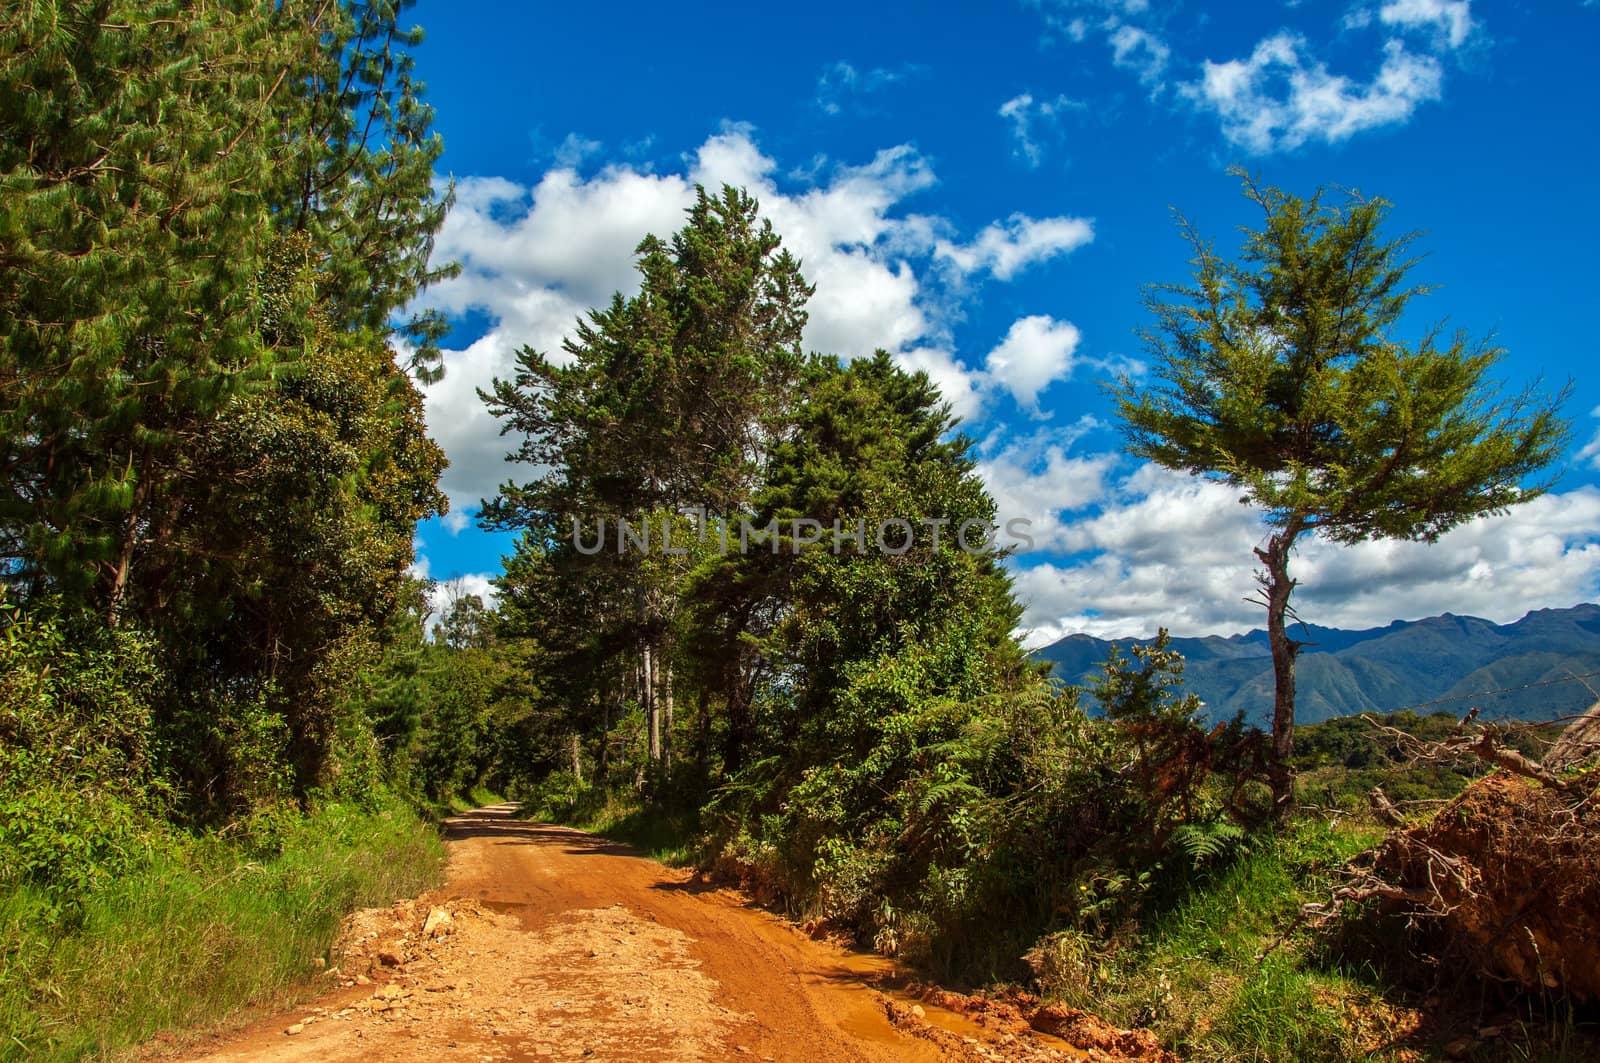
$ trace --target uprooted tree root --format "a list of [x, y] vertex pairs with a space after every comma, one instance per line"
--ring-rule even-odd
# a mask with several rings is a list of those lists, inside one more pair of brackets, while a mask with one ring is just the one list
[[[1559, 746], [1542, 763], [1509, 747], [1504, 726], [1484, 725], [1468, 730], [1469, 718], [1451, 739], [1415, 748], [1415, 759], [1435, 761], [1473, 755], [1500, 770], [1473, 783], [1425, 824], [1395, 829], [1379, 846], [1348, 866], [1348, 880], [1327, 903], [1307, 905], [1301, 916], [1315, 927], [1355, 904], [1375, 901], [1380, 911], [1405, 915], [1415, 923], [1431, 922], [1439, 959], [1458, 969], [1534, 991], [1547, 990], [1579, 1000], [1600, 1001], [1600, 770], [1586, 770]], [[1371, 795], [1378, 818], [1394, 823], [1396, 812], [1379, 791]]]

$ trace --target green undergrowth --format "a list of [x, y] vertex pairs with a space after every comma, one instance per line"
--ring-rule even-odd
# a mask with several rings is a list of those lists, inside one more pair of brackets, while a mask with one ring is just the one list
[[526, 818], [570, 826], [633, 846], [652, 859], [672, 867], [684, 867], [696, 863], [701, 855], [698, 813], [646, 803], [635, 789], [604, 788], [574, 779], [568, 772], [549, 775], [521, 804], [518, 814]]
[[416, 894], [439, 881], [443, 852], [435, 830], [403, 805], [392, 803], [370, 810], [347, 804], [328, 804], [307, 815], [288, 812], [259, 820], [235, 836], [172, 837], [145, 866], [117, 877], [66, 905], [32, 885], [0, 884], [0, 1059], [59, 1060], [107, 1057], [164, 1032], [209, 1026], [253, 1005], [276, 1004], [316, 985], [308, 980], [327, 958], [341, 919], [348, 911]]
[[1301, 905], [1330, 899], [1338, 866], [1381, 839], [1382, 829], [1362, 820], [1305, 818], [1280, 833], [1255, 836], [1230, 863], [1165, 899], [1154, 897], [1141, 917], [1104, 940], [1068, 932], [1047, 937], [1030, 955], [1043, 992], [1123, 1026], [1151, 1028], [1184, 1059], [1206, 1063], [1342, 1063], [1441, 1059], [1451, 1041], [1473, 1041], [1468, 1058], [1485, 1063], [1574, 1063], [1600, 1058], [1600, 1030], [1576, 1023], [1567, 1009], [1533, 1002], [1492, 1041], [1471, 1036], [1496, 1009], [1439, 1007], [1439, 997], [1419, 990], [1402, 932], [1363, 915], [1345, 925], [1341, 948], [1329, 935], [1290, 930]]
[[506, 803], [506, 798], [495, 791], [482, 786], [474, 786], [469, 791], [452, 795], [441, 803], [428, 805], [428, 811], [438, 818], [459, 814], [492, 805]]
[[1361, 1058], [1375, 1046], [1361, 1043], [1363, 1032], [1353, 1013], [1375, 991], [1365, 972], [1310, 961], [1292, 940], [1272, 948], [1304, 902], [1326, 898], [1332, 887], [1330, 871], [1377, 840], [1380, 832], [1312, 819], [1278, 835], [1257, 837], [1231, 864], [1172, 899], [1165, 909], [1152, 912], [1129, 945], [1112, 951], [1091, 981], [1098, 1010], [1120, 1024], [1150, 1026], [1193, 1059], [1335, 1061]]
[[493, 805], [505, 803], [507, 798], [495, 791], [482, 786], [474, 786], [465, 796], [454, 799], [451, 806], [453, 811], [462, 812]]

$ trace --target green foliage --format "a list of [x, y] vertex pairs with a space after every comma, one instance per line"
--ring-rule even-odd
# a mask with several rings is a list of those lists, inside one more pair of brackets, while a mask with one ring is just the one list
[[1505, 353], [1492, 343], [1431, 329], [1410, 345], [1398, 333], [1410, 301], [1424, 290], [1409, 283], [1411, 236], [1387, 237], [1382, 232], [1390, 204], [1351, 193], [1341, 206], [1326, 205], [1321, 191], [1307, 200], [1260, 184], [1236, 170], [1263, 216], [1260, 228], [1247, 230], [1239, 258], [1228, 262], [1186, 220], [1180, 223], [1194, 251], [1192, 284], [1152, 286], [1145, 301], [1156, 322], [1142, 333], [1155, 360], [1153, 385], [1143, 387], [1126, 375], [1113, 388], [1132, 454], [1225, 483], [1264, 511], [1274, 533], [1255, 552], [1274, 665], [1273, 790], [1278, 815], [1287, 817], [1293, 797], [1294, 671], [1301, 644], [1288, 636], [1285, 623], [1295, 582], [1288, 573], [1291, 554], [1302, 534], [1347, 544], [1373, 539], [1433, 540], [1457, 525], [1536, 497], [1547, 485], [1524, 482], [1558, 458], [1569, 432], [1558, 411], [1567, 393], [1548, 400], [1534, 387], [1505, 398], [1490, 375]]
[[459, 273], [457, 264], [431, 262], [433, 240], [454, 197], [448, 186], [441, 196], [435, 186], [434, 166], [444, 149], [442, 138], [432, 130], [433, 110], [424, 100], [424, 85], [416, 78], [414, 50], [424, 42], [421, 27], [402, 27], [401, 18], [416, 0], [343, 0], [335, 5], [287, 3], [270, 7], [274, 30], [303, 46], [288, 76], [279, 118], [288, 149], [265, 176], [278, 182], [267, 193], [277, 229], [303, 235], [312, 249], [321, 297], [337, 330], [349, 334], [400, 335], [408, 352], [408, 370], [428, 383], [443, 375], [438, 344], [448, 326], [437, 310], [416, 312], [402, 323], [393, 319], [423, 288]]
[[180, 1032], [215, 1022], [247, 1003], [290, 994], [327, 958], [340, 918], [354, 907], [385, 905], [436, 883], [442, 863], [442, 849], [433, 831], [402, 806], [387, 805], [371, 810], [329, 804], [310, 816], [283, 814], [246, 842], [170, 836], [153, 858], [85, 895], [70, 927], [57, 922], [53, 896], [33, 886], [0, 880], [0, 1026], [8, 1035], [0, 1044], [0, 1059], [69, 1060], [118, 1053], [164, 1031]]
[[[684, 583], [707, 546], [704, 533], [712, 523], [746, 514], [762, 477], [766, 448], [788, 430], [783, 415], [792, 403], [810, 287], [749, 194], [725, 187], [718, 196], [699, 188], [685, 226], [667, 242], [650, 235], [638, 246], [639, 294], [590, 312], [563, 346], [569, 358], [558, 366], [540, 351], [522, 350], [513, 379], [497, 381], [483, 399], [521, 441], [511, 457], [541, 470], [531, 484], [506, 483], [482, 511], [486, 526], [523, 531], [502, 583], [504, 633], [536, 642], [552, 657], [542, 714], [571, 714], [574, 731], [602, 734], [633, 705], [644, 715], [646, 772], [653, 782], [663, 782], [673, 761], [675, 669], [689, 663], [678, 650]], [[670, 524], [683, 554], [579, 550], [574, 539], [579, 530], [609, 528], [620, 539], [620, 520], [659, 529]], [[734, 664], [715, 692], [734, 703], [732, 741], [742, 744], [750, 728]], [[711, 728], [703, 727], [695, 760], [704, 771]], [[688, 523], [688, 510], [698, 512], [698, 528]]]
[[150, 661], [151, 642], [130, 630], [108, 631], [94, 618], [52, 616], [45, 606], [26, 616], [0, 602], [0, 849], [0, 884], [26, 884], [42, 892], [57, 913], [108, 880], [147, 863], [162, 844], [154, 819], [167, 808], [168, 792], [155, 766], [152, 705], [165, 690], [166, 678]]
[[639, 517], [654, 510], [702, 506], [716, 515], [737, 512], [747, 501], [760, 465], [761, 433], [800, 359], [800, 336], [811, 289], [750, 195], [730, 187], [715, 196], [699, 188], [686, 225], [670, 242], [647, 236], [638, 249], [641, 292], [630, 300], [617, 293], [609, 307], [592, 311], [563, 345], [568, 358], [558, 365], [541, 352], [523, 348], [512, 380], [497, 380], [485, 399], [491, 411], [524, 438], [513, 458], [547, 470], [531, 485], [506, 484], [482, 515], [492, 526], [549, 531], [556, 538], [568, 538], [567, 518]]
[[1173, 830], [1172, 842], [1177, 851], [1181, 852], [1195, 868], [1219, 861], [1247, 841], [1248, 836], [1245, 830], [1237, 824], [1225, 822], [1185, 823]]
[[1127, 379], [1116, 389], [1132, 452], [1171, 467], [1214, 477], [1240, 488], [1282, 528], [1298, 522], [1335, 542], [1350, 543], [1376, 537], [1432, 540], [1463, 521], [1505, 509], [1540, 493], [1522, 482], [1554, 461], [1567, 435], [1557, 407], [1532, 390], [1502, 400], [1488, 374], [1504, 356], [1500, 347], [1432, 330], [1410, 348], [1396, 336], [1402, 317], [1421, 288], [1408, 284], [1410, 236], [1387, 238], [1381, 233], [1390, 204], [1352, 194], [1342, 206], [1326, 205], [1320, 192], [1307, 200], [1245, 179], [1245, 193], [1263, 212], [1261, 228], [1248, 231], [1238, 262], [1224, 260], [1185, 223], [1196, 256], [1193, 285], [1154, 287], [1148, 301], [1157, 324], [1143, 333], [1156, 359], [1156, 386], [1140, 391]]
[[444, 454], [427, 438], [416, 380], [437, 375], [437, 316], [394, 320], [425, 286], [451, 273], [428, 259], [449, 199], [433, 186], [440, 145], [410, 59], [421, 33], [399, 26], [403, 2], [65, 0], [11, 5], [0, 27], [0, 1022], [0, 1056], [71, 1058], [124, 1048], [157, 1029], [207, 1020], [304, 975], [347, 907], [413, 891], [436, 870], [438, 843], [389, 794], [418, 776], [431, 796], [479, 783], [480, 667], [470, 662], [430, 662], [435, 690], [453, 695], [395, 715], [419, 718], [425, 750], [406, 750], [404, 777], [388, 777], [369, 704], [408, 608], [414, 525], [445, 506], [436, 486]]
[[1077, 948], [1076, 966], [1066, 964], [1064, 977], [1092, 986], [1095, 1008], [1114, 1022], [1151, 1027], [1186, 1058], [1206, 1060], [1347, 1060], [1360, 1057], [1346, 1008], [1365, 1003], [1369, 991], [1360, 972], [1319, 965], [1288, 945], [1261, 961], [1257, 955], [1272, 944], [1303, 903], [1325, 898], [1338, 863], [1375, 841], [1381, 832], [1367, 827], [1336, 827], [1322, 821], [1299, 821], [1280, 833], [1256, 837], [1250, 845], [1224, 852], [1198, 872], [1190, 871], [1150, 896], [1141, 920], [1092, 939], [1095, 949]]
[[[1339, 985], [1338, 980], [1323, 979], [1296, 968], [1292, 961], [1275, 957], [1246, 974], [1207, 1038], [1207, 1048], [1225, 1058], [1266, 1061], [1291, 1060], [1309, 1063], [1343, 1063], [1366, 1055], [1337, 1005], [1339, 998], [1328, 984]], [[1203, 1047], [1200, 1058], [1209, 1054]]]
[[0, 35], [0, 225], [4, 245], [0, 318], [0, 580], [28, 611], [58, 597], [67, 612], [146, 632], [168, 688], [147, 706], [185, 816], [216, 822], [276, 796], [283, 766], [297, 798], [361, 768], [359, 723], [338, 716], [355, 662], [396, 605], [416, 522], [444, 507], [436, 486], [444, 455], [424, 434], [421, 397], [389, 347], [397, 326], [416, 352], [411, 369], [427, 376], [436, 352], [429, 323], [395, 326], [390, 316], [448, 270], [427, 265], [447, 200], [434, 192], [431, 169], [441, 149], [409, 58], [420, 34], [398, 27], [401, 4], [380, 2], [188, 5], [74, 2], [24, 5]]
[[490, 612], [478, 594], [462, 594], [451, 599], [442, 614], [434, 635], [434, 640], [456, 649], [486, 649], [492, 643], [493, 635]]
[[262, 8], [224, 3], [193, 12], [180, 3], [79, 3], [23, 4], [0, 35], [0, 239], [5, 248], [0, 312], [0, 562], [18, 584], [36, 590], [44, 582], [115, 617], [131, 575], [131, 553], [155, 514], [168, 512], [173, 475], [193, 431], [236, 396], [267, 380], [268, 358], [257, 338], [254, 298], [270, 240], [270, 217], [258, 187], [275, 151], [274, 85], [293, 60], [295, 41], [276, 35]]

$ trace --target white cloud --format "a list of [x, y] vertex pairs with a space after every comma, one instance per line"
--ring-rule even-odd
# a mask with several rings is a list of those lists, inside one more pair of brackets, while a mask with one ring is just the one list
[[876, 68], [860, 69], [848, 62], [840, 61], [828, 66], [818, 78], [816, 101], [818, 108], [830, 116], [840, 114], [851, 101], [876, 92], [922, 73], [923, 68], [911, 65], [894, 68]]
[[1153, 12], [1146, 0], [1030, 0], [1031, 5], [1038, 8], [1049, 26], [1075, 43], [1081, 43], [1093, 32], [1099, 32], [1110, 50], [1112, 65], [1135, 75], [1156, 96], [1164, 86], [1162, 79], [1172, 55], [1172, 50], [1157, 30], [1173, 13], [1168, 7]]
[[957, 417], [966, 422], [970, 422], [979, 416], [985, 407], [990, 382], [983, 372], [967, 368], [949, 351], [927, 347], [920, 347], [900, 354], [895, 358], [901, 368], [912, 373], [923, 371], [938, 386], [943, 397]]
[[1470, 12], [1470, 0], [1391, 0], [1378, 10], [1378, 19], [1382, 24], [1410, 29], [1428, 28], [1438, 32], [1449, 47], [1458, 48], [1466, 42], [1475, 25]]
[[1054, 319], [1047, 315], [1031, 315], [1017, 319], [986, 357], [982, 368], [970, 368], [948, 349], [922, 346], [897, 354], [897, 362], [908, 371], [924, 371], [937, 385], [957, 416], [970, 424], [988, 409], [991, 398], [1003, 391], [1011, 394], [1018, 406], [1039, 420], [1049, 416], [1041, 411], [1039, 397], [1053, 383], [1070, 379], [1079, 364], [1089, 364], [1103, 370], [1139, 374], [1145, 370], [1141, 362], [1124, 358], [1101, 359], [1080, 357], [1077, 352], [1082, 336], [1073, 323]]
[[[1032, 0], [1052, 29], [1077, 42], [1096, 32], [1110, 48], [1112, 66], [1129, 72], [1158, 99], [1170, 78], [1179, 82], [1177, 98], [1217, 118], [1225, 138], [1248, 151], [1263, 154], [1316, 142], [1337, 143], [1363, 132], [1408, 122], [1422, 104], [1443, 98], [1444, 60], [1483, 33], [1472, 15], [1470, 0], [1376, 0], [1349, 8], [1336, 22], [1360, 48], [1372, 47], [1373, 72], [1359, 76], [1331, 70], [1305, 36], [1282, 29], [1262, 37], [1247, 56], [1217, 61], [1175, 53], [1171, 43], [1185, 37], [1170, 30], [1180, 8], [1107, 0]], [[1029, 154], [1027, 127], [1019, 123], [1019, 154]]]
[[1134, 72], [1141, 83], [1156, 91], [1162, 86], [1161, 79], [1171, 55], [1169, 46], [1149, 32], [1129, 24], [1123, 24], [1115, 28], [1107, 38], [1113, 53], [1113, 66]]
[[[1597, 432], [1593, 439], [1579, 452], [1578, 459], [1582, 461], [1586, 461], [1594, 468], [1600, 471], [1600, 431]], [[1600, 406], [1591, 411], [1591, 417], [1600, 417]]]
[[[1255, 589], [1252, 549], [1267, 533], [1258, 511], [1239, 503], [1239, 493], [1222, 485], [1145, 465], [1110, 487], [1109, 497], [1095, 517], [1062, 527], [1052, 542], [1066, 558], [1019, 566], [1015, 574], [1032, 646], [1078, 631], [1105, 637], [1149, 635], [1163, 625], [1177, 635], [1240, 632], [1264, 624], [1264, 609], [1244, 600]], [[1293, 601], [1306, 622], [1353, 629], [1453, 611], [1508, 623], [1532, 609], [1567, 606], [1600, 596], [1600, 489], [1588, 486], [1543, 496], [1500, 516], [1472, 522], [1445, 535], [1435, 544], [1375, 540], [1346, 547], [1317, 540], [1303, 541], [1290, 570], [1302, 582]]]
[[570, 132], [554, 152], [553, 157], [557, 166], [563, 168], [576, 168], [588, 158], [599, 152], [603, 146], [600, 141], [584, 137], [575, 132]]
[[1028, 267], [1072, 251], [1093, 241], [1093, 222], [1088, 219], [1070, 217], [1032, 218], [1017, 212], [1004, 222], [991, 223], [970, 243], [963, 246], [942, 240], [936, 245], [935, 254], [949, 262], [963, 275], [987, 271], [999, 280], [1007, 280]]
[[1034, 315], [1015, 320], [1000, 344], [987, 355], [985, 367], [989, 377], [1009, 390], [1019, 405], [1040, 417], [1039, 396], [1052, 382], [1069, 378], [1074, 366], [1074, 357], [1081, 340], [1080, 330], [1069, 322], [1058, 322], [1047, 315]]
[[430, 289], [429, 300], [451, 313], [480, 308], [500, 317], [544, 319], [538, 308], [548, 303], [517, 307], [537, 292], [552, 292], [583, 308], [608, 300], [611, 292], [636, 288], [633, 250], [645, 232], [676, 229], [693, 192], [685, 176], [644, 174], [625, 167], [610, 167], [588, 180], [567, 166], [549, 171], [532, 190], [498, 178], [464, 178], [457, 182], [457, 201], [436, 238], [435, 259], [462, 263], [463, 275]]
[[1184, 94], [1219, 117], [1225, 137], [1255, 154], [1294, 149], [1310, 141], [1337, 143], [1363, 131], [1406, 122], [1420, 104], [1442, 98], [1443, 69], [1435, 56], [1412, 54], [1398, 38], [1384, 43], [1382, 65], [1369, 83], [1360, 86], [1308, 56], [1305, 39], [1295, 34], [1281, 33], [1260, 41], [1247, 59], [1204, 63], [1201, 80], [1184, 86]]
[[680, 228], [696, 182], [713, 189], [726, 182], [749, 189], [816, 287], [804, 340], [808, 348], [856, 358], [883, 347], [907, 365], [927, 370], [959, 413], [973, 417], [996, 386], [983, 371], [966, 366], [951, 345], [948, 328], [969, 285], [987, 275], [1001, 281], [1090, 241], [1093, 227], [1085, 219], [1010, 217], [962, 243], [948, 220], [907, 210], [905, 202], [937, 183], [927, 160], [908, 145], [887, 148], [859, 166], [818, 161], [810, 175], [780, 186], [778, 163], [760, 149], [749, 126], [729, 124], [683, 158], [682, 172], [646, 172], [614, 162], [585, 177], [570, 166], [556, 166], [530, 187], [495, 177], [468, 177], [457, 182], [457, 202], [435, 242], [437, 260], [461, 262], [462, 274], [429, 290], [425, 301], [455, 316], [476, 312], [489, 320], [488, 332], [469, 346], [445, 352], [446, 377], [426, 390], [429, 427], [451, 460], [442, 485], [457, 512], [474, 507], [508, 478], [527, 478], [533, 470], [503, 463], [510, 445], [476, 393], [513, 372], [515, 352], [525, 344], [562, 360], [561, 344], [581, 314], [609, 301], [613, 292], [636, 293], [635, 248], [646, 233], [669, 234]]
[[1030, 166], [1037, 167], [1042, 161], [1043, 149], [1038, 139], [1041, 126], [1052, 127], [1063, 112], [1086, 109], [1086, 104], [1061, 95], [1049, 100], [1036, 100], [1031, 93], [1023, 93], [1004, 102], [996, 112], [1010, 123], [1015, 144], [1013, 153], [1027, 161]]
[[998, 523], [1003, 529], [1010, 520], [1025, 520], [1035, 550], [1062, 549], [1068, 538], [1067, 515], [1102, 501], [1107, 493], [1107, 479], [1119, 459], [1110, 454], [1075, 455], [1070, 452], [1079, 438], [1099, 424], [1090, 416], [1065, 429], [1007, 441], [989, 440], [976, 468], [995, 501]]

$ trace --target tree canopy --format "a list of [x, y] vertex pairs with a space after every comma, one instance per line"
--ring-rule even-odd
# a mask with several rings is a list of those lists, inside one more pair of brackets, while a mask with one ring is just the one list
[[1226, 259], [1185, 220], [1179, 222], [1194, 251], [1192, 282], [1149, 288], [1146, 304], [1155, 321], [1142, 332], [1155, 364], [1151, 385], [1124, 376], [1114, 389], [1131, 452], [1164, 466], [1219, 480], [1242, 490], [1242, 500], [1262, 508], [1273, 533], [1255, 552], [1264, 569], [1260, 580], [1275, 663], [1274, 744], [1279, 802], [1287, 801], [1294, 718], [1293, 664], [1300, 645], [1285, 632], [1291, 592], [1290, 555], [1301, 536], [1316, 535], [1344, 544], [1379, 538], [1432, 541], [1459, 524], [1537, 497], [1548, 483], [1530, 479], [1558, 456], [1568, 433], [1559, 411], [1565, 393], [1548, 398], [1537, 385], [1507, 395], [1492, 374], [1505, 352], [1491, 341], [1433, 326], [1407, 337], [1405, 315], [1413, 300], [1427, 290], [1411, 282], [1413, 235], [1386, 235], [1387, 201], [1351, 193], [1335, 204], [1323, 191], [1305, 199], [1242, 176], [1246, 196], [1261, 210], [1261, 226], [1247, 229], [1238, 258]]
[[437, 372], [437, 321], [396, 316], [423, 288], [452, 270], [431, 261], [432, 240], [450, 200], [436, 188], [433, 167], [441, 148], [411, 62], [421, 32], [400, 26], [404, 3], [371, 1], [191, 4], [77, 0], [18, 7], [0, 32], [0, 571], [9, 598], [153, 634], [174, 685], [156, 721], [196, 810], [226, 810], [248, 797], [238, 735], [254, 729], [291, 768], [299, 794], [328, 781], [349, 669], [399, 605], [416, 522], [441, 510], [442, 451], [426, 436], [417, 381]]

